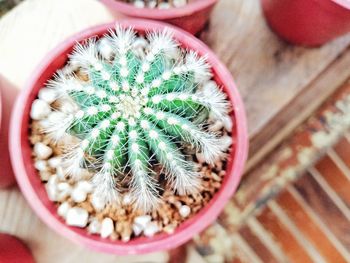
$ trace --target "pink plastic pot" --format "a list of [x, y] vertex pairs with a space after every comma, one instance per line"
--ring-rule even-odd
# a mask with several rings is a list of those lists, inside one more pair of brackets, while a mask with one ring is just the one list
[[31, 253], [25, 244], [21, 241], [15, 237], [7, 234], [0, 234], [0, 263], [7, 263], [11, 262], [18, 263], [33, 263], [35, 262], [31, 254]]
[[1, 166], [0, 173], [0, 189], [9, 187], [14, 185], [16, 182], [11, 166], [9, 154], [8, 139], [9, 126], [11, 110], [17, 93], [17, 90], [11, 85], [2, 77], [0, 75], [0, 162]]
[[309, 46], [317, 46], [325, 43], [337, 37], [345, 34], [350, 31], [350, 0], [262, 0], [262, 7], [268, 23], [275, 32], [284, 39], [294, 44], [299, 44]]
[[133, 17], [137, 18], [157, 20], [175, 25], [193, 34], [198, 33], [205, 25], [209, 18], [211, 12], [214, 6], [219, 0], [193, 0], [188, 4], [184, 7], [167, 9], [166, 10], [162, 9], [137, 8], [130, 4], [116, 0], [100, 0], [107, 6], [120, 16]]
[[[31, 155], [31, 148], [28, 140], [29, 112], [33, 101], [36, 97], [39, 90], [47, 80], [51, 78], [57, 69], [61, 68], [66, 62], [68, 55], [77, 41], [82, 41], [92, 36], [100, 36], [106, 33], [109, 29], [114, 28], [115, 22], [87, 29], [62, 43], [48, 55], [33, 74], [22, 93], [18, 96], [11, 122], [10, 150], [12, 162], [18, 183], [24, 195], [33, 209], [41, 219], [55, 231], [75, 242], [97, 251], [119, 254], [138, 254], [170, 249], [180, 245], [191, 239], [194, 235], [205, 229], [209, 225], [214, 222], [236, 189], [240, 180], [247, 155], [248, 144], [245, 111], [239, 93], [230, 73], [207, 46], [188, 33], [174, 27], [169, 27], [174, 33], [174, 37], [181, 43], [183, 47], [198, 51], [199, 55], [207, 55], [208, 61], [213, 68], [214, 78], [224, 89], [232, 102], [234, 109], [233, 117], [235, 124], [233, 134], [235, 144], [228, 162], [227, 175], [223, 181], [222, 187], [207, 206], [202, 209], [199, 213], [179, 226], [174, 233], [170, 235], [163, 233], [151, 238], [140, 237], [126, 243], [104, 239], [94, 235], [89, 235], [86, 230], [67, 226], [63, 220], [57, 215], [55, 204], [49, 200], [47, 194], [38, 174], [33, 166]], [[167, 25], [163, 23], [129, 19], [116, 22], [125, 28], [131, 26], [141, 34], [147, 31], [164, 29]]]

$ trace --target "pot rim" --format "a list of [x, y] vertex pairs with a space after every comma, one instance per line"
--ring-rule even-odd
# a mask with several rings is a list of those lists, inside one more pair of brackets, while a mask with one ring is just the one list
[[131, 254], [141, 254], [170, 249], [180, 245], [191, 239], [196, 234], [203, 230], [217, 218], [230, 198], [235, 192], [241, 177], [248, 152], [248, 139], [246, 118], [243, 103], [230, 73], [211, 50], [203, 43], [188, 33], [182, 30], [164, 23], [138, 19], [117, 20], [117, 24], [124, 27], [133, 26], [136, 31], [141, 32], [152, 30], [160, 30], [168, 27], [173, 33], [175, 39], [183, 46], [197, 51], [202, 56], [206, 54], [217, 81], [222, 84], [234, 107], [235, 126], [235, 147], [228, 164], [227, 173], [223, 181], [222, 186], [209, 203], [191, 218], [185, 221], [177, 227], [174, 233], [170, 235], [163, 233], [151, 238], [137, 238], [126, 243], [119, 241], [113, 241], [101, 238], [97, 235], [89, 235], [86, 230], [68, 226], [62, 218], [58, 217], [56, 205], [48, 199], [45, 188], [33, 166], [28, 138], [29, 110], [32, 102], [40, 88], [42, 82], [46, 82], [48, 78], [43, 79], [43, 74], [48, 71], [48, 67], [53, 65], [56, 71], [62, 65], [57, 65], [57, 58], [68, 53], [76, 43], [90, 37], [107, 33], [109, 29], [114, 28], [115, 22], [101, 25], [86, 29], [64, 41], [46, 56], [31, 76], [24, 89], [18, 97], [11, 117], [9, 142], [11, 161], [19, 187], [32, 208], [43, 221], [58, 233], [79, 244], [83, 244], [87, 247], [102, 252], [122, 255]]
[[131, 4], [118, 1], [114, 0], [100, 0], [100, 1], [114, 10], [120, 13], [125, 14], [131, 17], [134, 17], [150, 19], [165, 20], [172, 19], [180, 17], [189, 16], [214, 4], [220, 0], [198, 0], [189, 3], [182, 7], [176, 8], [164, 9], [160, 9], [154, 8], [156, 9], [146, 8], [137, 8]]
[[349, 9], [350, 11], [350, 1], [348, 0], [332, 0], [333, 2], [345, 8], [345, 9]]

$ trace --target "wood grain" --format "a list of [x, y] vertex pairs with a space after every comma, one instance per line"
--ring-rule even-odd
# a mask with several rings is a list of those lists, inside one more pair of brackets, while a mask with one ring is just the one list
[[293, 221], [296, 225], [313, 244], [324, 257], [329, 262], [334, 262], [343, 263], [347, 262], [345, 258], [341, 255], [335, 246], [334, 246], [329, 238], [322, 230], [317, 223], [310, 216], [307, 212], [298, 201], [293, 196], [289, 191], [284, 191], [278, 196], [276, 200], [281, 207], [285, 212]]
[[350, 227], [349, 222], [341, 211], [333, 202], [325, 191], [310, 174], [307, 174], [295, 183], [295, 188], [303, 198], [308, 205], [316, 212], [321, 219], [328, 227], [337, 237], [348, 250], [350, 249]]

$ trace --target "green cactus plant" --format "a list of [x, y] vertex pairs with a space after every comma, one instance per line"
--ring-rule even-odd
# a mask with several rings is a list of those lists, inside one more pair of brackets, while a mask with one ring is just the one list
[[203, 84], [212, 78], [210, 68], [205, 59], [194, 52], [183, 50], [173, 38], [170, 31], [147, 33], [146, 38], [149, 43], [142, 54], [135, 51], [133, 44], [138, 37], [134, 30], [118, 27], [105, 36], [112, 47], [113, 53], [109, 59], [103, 58], [98, 50], [98, 40], [91, 39], [83, 44], [77, 44], [70, 58], [70, 63], [79, 66], [81, 72], [86, 75], [88, 80], [81, 80], [73, 74], [58, 73], [48, 86], [59, 94], [59, 100], [69, 102], [72, 107], [57, 109], [45, 131], [48, 135], [57, 140], [68, 133], [80, 139], [79, 143], [68, 149], [65, 158], [66, 174], [79, 181], [83, 167], [95, 171], [92, 180], [95, 186], [95, 192], [108, 203], [118, 202], [120, 195], [119, 183], [126, 176], [130, 177], [129, 189], [135, 208], [148, 212], [155, 208], [159, 202], [159, 185], [156, 178], [156, 173], [152, 168], [156, 161], [160, 164], [172, 189], [181, 195], [196, 193], [200, 188], [200, 174], [194, 161], [189, 160], [183, 151], [184, 147], [191, 147], [202, 154], [206, 162], [210, 164], [225, 156], [228, 147], [217, 134], [208, 131], [206, 127], [209, 114], [219, 120], [227, 118], [231, 108], [225, 94], [214, 84], [204, 90]]

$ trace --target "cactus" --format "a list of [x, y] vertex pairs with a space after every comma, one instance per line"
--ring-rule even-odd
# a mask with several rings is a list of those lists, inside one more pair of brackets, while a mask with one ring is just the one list
[[81, 180], [82, 168], [94, 171], [92, 181], [95, 187], [95, 194], [99, 195], [107, 203], [118, 202], [122, 193], [120, 183], [127, 177], [129, 190], [135, 208], [148, 212], [155, 208], [160, 201], [157, 173], [152, 169], [157, 161], [165, 173], [167, 182], [175, 192], [181, 195], [197, 193], [200, 188], [200, 175], [196, 163], [188, 159], [183, 150], [190, 147], [203, 155], [206, 162], [210, 164], [225, 156], [228, 147], [217, 134], [207, 131], [207, 122], [209, 114], [217, 119], [226, 119], [231, 108], [225, 94], [215, 85], [210, 85], [205, 90], [202, 85], [212, 78], [210, 67], [205, 58], [192, 51], [184, 51], [174, 39], [170, 31], [155, 32], [146, 34], [147, 46], [143, 53], [137, 52], [133, 45], [138, 37], [134, 30], [118, 27], [105, 36], [111, 46], [114, 54], [108, 59], [102, 57], [98, 47], [98, 40], [90, 39], [82, 44], [77, 44], [70, 58], [70, 64], [79, 66], [80, 71], [86, 76], [85, 80], [79, 79], [74, 73], [69, 75], [58, 72], [47, 86], [59, 94], [59, 100], [66, 102], [66, 106], [56, 109], [44, 131], [56, 141], [68, 134], [78, 137], [80, 142], [67, 149], [65, 156], [65, 172], [74, 180]]

